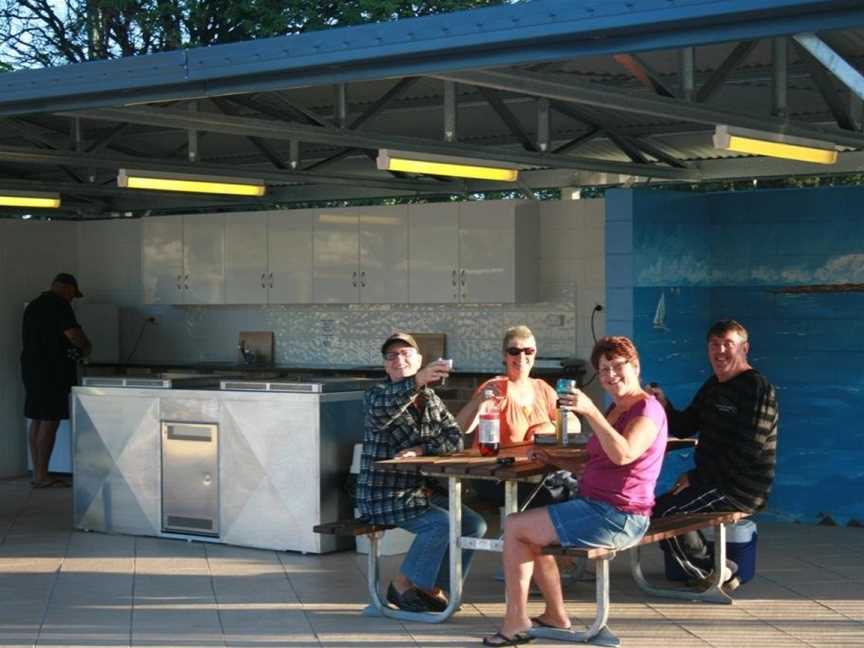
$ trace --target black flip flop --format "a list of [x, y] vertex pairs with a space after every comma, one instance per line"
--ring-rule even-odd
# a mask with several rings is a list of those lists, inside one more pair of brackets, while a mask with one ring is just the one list
[[530, 619], [533, 625], [543, 628], [547, 628], [561, 630], [570, 630], [572, 627], [566, 627], [558, 626], [547, 623], [538, 616]]
[[526, 633], [517, 632], [512, 637], [508, 637], [499, 631], [493, 635], [483, 638], [483, 645], [492, 647], [513, 646], [529, 643], [535, 639]]

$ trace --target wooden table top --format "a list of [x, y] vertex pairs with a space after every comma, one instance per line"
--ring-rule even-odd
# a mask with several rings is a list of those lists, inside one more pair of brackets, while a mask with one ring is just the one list
[[[416, 472], [431, 476], [453, 476], [494, 478], [504, 480], [517, 480], [539, 475], [543, 475], [559, 470], [554, 466], [528, 460], [528, 454], [535, 446], [530, 443], [501, 449], [497, 456], [484, 457], [480, 455], [478, 450], [474, 449], [442, 456], [423, 456], [379, 461], [375, 463], [377, 468], [402, 472]], [[537, 446], [552, 456], [587, 462], [585, 443], [564, 447], [543, 444]], [[666, 448], [666, 452], [695, 447], [695, 439], [673, 439], [669, 438]], [[513, 458], [513, 463], [503, 463], [499, 460]]]

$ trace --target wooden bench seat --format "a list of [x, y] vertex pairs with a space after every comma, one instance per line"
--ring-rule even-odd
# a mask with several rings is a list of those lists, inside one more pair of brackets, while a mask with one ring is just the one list
[[[648, 530], [637, 545], [642, 546], [681, 535], [688, 532], [724, 524], [733, 524], [749, 515], [742, 512], [704, 512], [698, 513], [682, 514], [653, 519]], [[615, 555], [616, 550], [600, 548], [564, 547], [552, 545], [543, 549], [544, 554], [577, 556], [589, 559], [596, 559]]]
[[[725, 564], [725, 525], [734, 523], [746, 517], [746, 512], [706, 512], [669, 516], [652, 520], [650, 527], [640, 541], [629, 548], [631, 574], [640, 589], [650, 594], [664, 597], [716, 603], [731, 604], [733, 599], [722, 589], [722, 577]], [[682, 587], [673, 588], [652, 586], [645, 578], [640, 564], [640, 547], [707, 527], [715, 527], [714, 575], [710, 586], [704, 590]], [[585, 630], [564, 630], [549, 628], [533, 628], [529, 634], [540, 638], [611, 647], [620, 646], [620, 640], [607, 627], [610, 583], [609, 564], [615, 557], [618, 551], [613, 549], [549, 546], [543, 549], [543, 554], [574, 556], [594, 561], [596, 580], [596, 601], [597, 609], [594, 622]]]
[[367, 519], [347, 519], [316, 525], [313, 528], [313, 532], [321, 534], [343, 536], [362, 536], [386, 531], [395, 528], [393, 525], [379, 524], [370, 523]]

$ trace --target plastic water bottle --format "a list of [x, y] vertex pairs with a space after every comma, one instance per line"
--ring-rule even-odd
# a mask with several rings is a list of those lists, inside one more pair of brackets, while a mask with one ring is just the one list
[[494, 391], [490, 389], [486, 389], [483, 394], [484, 398], [479, 407], [479, 417], [478, 440], [480, 454], [484, 456], [493, 456], [498, 454], [500, 447], [500, 420], [501, 412]]
[[[570, 442], [570, 435], [578, 435], [581, 430], [581, 423], [577, 415], [572, 411], [568, 409], [562, 408], [559, 399], [558, 404], [558, 419], [556, 423], [556, 441], [559, 446], [568, 446]], [[576, 386], [576, 381], [569, 379], [559, 379], [556, 384], [556, 390], [559, 395], [570, 393]]]

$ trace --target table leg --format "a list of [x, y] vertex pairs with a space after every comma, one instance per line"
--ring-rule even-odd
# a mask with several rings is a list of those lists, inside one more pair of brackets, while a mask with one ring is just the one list
[[449, 538], [450, 582], [449, 603], [446, 609], [441, 614], [447, 617], [451, 616], [461, 603], [462, 589], [462, 562], [461, 539], [462, 506], [461, 489], [461, 480], [455, 476], [449, 476], [448, 485]]

